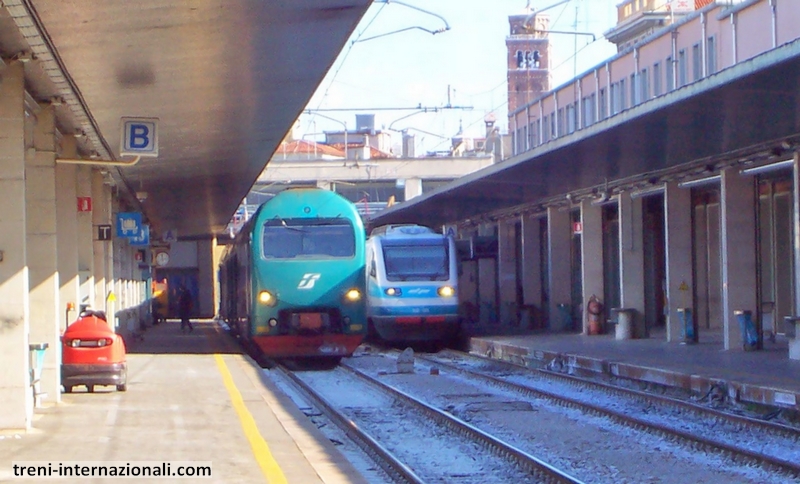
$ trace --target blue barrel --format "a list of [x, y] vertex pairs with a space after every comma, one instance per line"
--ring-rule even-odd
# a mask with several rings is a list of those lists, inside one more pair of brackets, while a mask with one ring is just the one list
[[737, 310], [733, 312], [737, 319], [742, 337], [743, 348], [748, 351], [758, 349], [759, 345], [759, 338], [758, 331], [752, 318], [752, 311], [744, 310]]
[[692, 310], [691, 308], [679, 308], [677, 309], [681, 324], [683, 342], [687, 344], [693, 344], [698, 343], [699, 339], [698, 329], [693, 317]]
[[569, 304], [557, 304], [558, 315], [559, 319], [559, 330], [572, 330], [573, 324], [571, 312], [571, 308]]

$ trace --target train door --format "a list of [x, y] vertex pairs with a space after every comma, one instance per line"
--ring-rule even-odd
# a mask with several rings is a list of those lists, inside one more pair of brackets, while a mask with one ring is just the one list
[[694, 296], [695, 302], [697, 324], [700, 336], [704, 330], [720, 333], [723, 328], [721, 272], [721, 240], [720, 195], [718, 186], [693, 188], [693, 248], [695, 292]]
[[619, 245], [619, 212], [617, 204], [605, 204], [602, 208], [603, 250], [604, 304], [606, 310], [606, 314], [610, 314], [610, 308], [619, 308], [621, 303], [621, 283]]
[[645, 293], [645, 322], [648, 332], [652, 328], [666, 329], [666, 316], [665, 311], [666, 293], [665, 289], [666, 281], [666, 258], [665, 253], [666, 247], [664, 197], [663, 192], [643, 197], [643, 222], [644, 226], [643, 235]]
[[784, 176], [763, 176], [759, 178], [758, 189], [759, 196], [758, 205], [758, 221], [759, 283], [760, 287], [762, 328], [765, 340], [769, 339], [774, 340], [775, 334], [783, 333], [783, 317], [795, 314], [793, 306], [793, 279], [792, 216], [793, 218], [791, 180]]

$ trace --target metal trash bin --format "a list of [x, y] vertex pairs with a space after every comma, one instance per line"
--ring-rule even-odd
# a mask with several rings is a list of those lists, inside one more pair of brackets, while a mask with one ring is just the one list
[[617, 322], [615, 330], [615, 340], [626, 340], [634, 338], [634, 327], [635, 321], [634, 321], [636, 310], [632, 308], [615, 308], [611, 310], [617, 314]]
[[49, 347], [49, 343], [29, 343], [30, 361], [31, 387], [33, 392], [34, 404], [35, 407], [41, 407], [41, 398], [45, 395], [42, 391], [40, 382], [44, 361], [45, 350]]
[[678, 308], [677, 310], [681, 324], [683, 343], [688, 344], [693, 344], [698, 343], [699, 339], [698, 328], [693, 316], [691, 308]]
[[751, 351], [759, 348], [759, 337], [758, 332], [752, 317], [752, 311], [746, 310], [735, 310], [734, 313], [738, 322], [742, 338], [742, 343], [744, 351]]

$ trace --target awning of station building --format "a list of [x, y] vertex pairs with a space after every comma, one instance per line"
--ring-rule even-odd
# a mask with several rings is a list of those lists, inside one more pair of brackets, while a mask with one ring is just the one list
[[781, 146], [798, 146], [800, 132], [800, 41], [795, 41], [760, 56], [637, 106], [591, 126], [469, 175], [414, 199], [398, 204], [376, 215], [370, 222], [372, 226], [394, 223], [421, 223], [432, 227], [486, 217], [494, 212], [519, 208], [535, 211], [537, 205], [566, 204], [565, 194], [575, 191], [598, 191], [606, 186], [644, 189], [668, 179], [717, 170], [721, 165], [746, 159], [757, 160], [780, 156]]

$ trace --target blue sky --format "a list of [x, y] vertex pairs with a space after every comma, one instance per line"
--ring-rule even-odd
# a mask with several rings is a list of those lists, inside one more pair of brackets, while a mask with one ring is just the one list
[[[400, 3], [373, 3], [308, 105], [308, 110], [326, 109], [317, 115], [303, 114], [300, 119], [298, 136], [321, 139], [313, 133], [343, 129], [343, 122], [352, 130], [356, 114], [375, 114], [377, 128], [409, 129], [417, 138], [417, 153], [446, 149], [461, 125], [466, 135], [483, 136], [483, 116], [493, 112], [501, 129], [507, 129], [506, 38], [509, 33], [508, 16], [524, 13], [528, 2], [524, 0], [404, 0]], [[553, 56], [553, 86], [558, 86], [616, 53], [614, 46], [603, 39], [602, 34], [616, 24], [616, 0], [571, 0], [546, 11], [551, 20], [551, 30], [589, 32], [596, 34], [597, 40], [585, 35], [550, 34]], [[448, 86], [450, 105], [472, 108], [423, 113], [415, 110], [386, 110], [386, 108], [441, 107], [448, 104]], [[530, 0], [531, 7], [541, 9], [557, 4], [560, 0]], [[327, 111], [342, 108], [365, 108], [357, 111]], [[428, 32], [446, 27], [450, 29], [434, 35]]]

